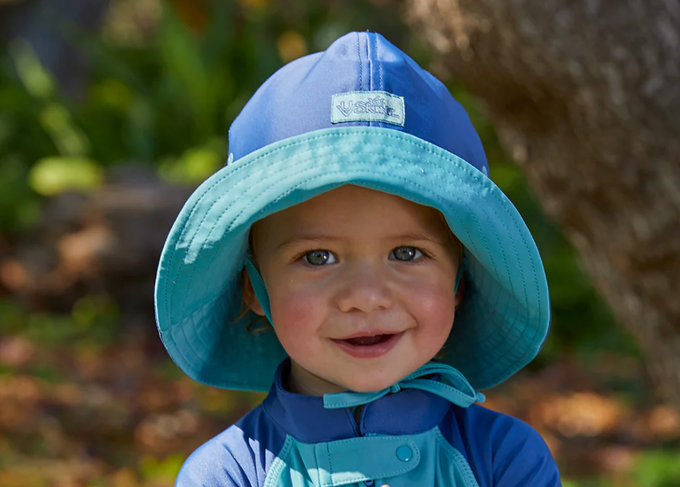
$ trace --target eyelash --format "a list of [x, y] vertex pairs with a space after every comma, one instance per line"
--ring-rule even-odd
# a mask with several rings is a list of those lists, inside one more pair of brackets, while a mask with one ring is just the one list
[[[412, 264], [414, 265], [425, 259], [430, 259], [431, 255], [424, 250], [420, 248], [412, 246], [400, 246], [394, 248], [390, 253], [390, 254], [398, 249], [413, 249], [421, 253], [421, 256], [409, 261], [402, 261], [395, 259], [393, 260], [407, 264]], [[306, 266], [316, 268], [325, 267], [325, 265], [315, 265], [308, 262], [304, 259], [305, 256], [313, 252], [318, 251], [324, 251], [333, 254], [331, 251], [324, 249], [311, 249], [300, 253], [295, 256], [294, 261], [302, 261]]]

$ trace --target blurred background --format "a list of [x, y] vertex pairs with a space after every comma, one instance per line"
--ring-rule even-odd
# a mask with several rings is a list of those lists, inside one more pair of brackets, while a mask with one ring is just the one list
[[[519, 93], [527, 85], [535, 106], [566, 110], [568, 93], [550, 82], [562, 66], [585, 84], [590, 80], [578, 73], [589, 61], [545, 56], [523, 61], [521, 73], [540, 72], [541, 77], [487, 86], [475, 79], [503, 79], [497, 71], [485, 76], [484, 34], [497, 32], [505, 47], [514, 45], [513, 24], [529, 43], [536, 12], [490, 15], [465, 11], [466, 1], [456, 2], [446, 16], [425, 1], [294, 0], [0, 0], [0, 487], [170, 487], [184, 459], [199, 445], [230, 425], [262, 400], [263, 395], [214, 389], [191, 381], [168, 359], [155, 330], [152, 295], [155, 271], [163, 241], [177, 213], [194, 188], [226, 161], [228, 126], [259, 85], [281, 65], [303, 55], [325, 49], [334, 39], [351, 30], [376, 30], [440, 77], [469, 112], [487, 148], [492, 178], [516, 205], [530, 227], [545, 260], [551, 290], [553, 315], [551, 334], [540, 356], [524, 371], [488, 393], [488, 406], [528, 421], [544, 436], [561, 468], [565, 487], [680, 487], [680, 401], [674, 401], [673, 385], [653, 366], [655, 340], [638, 331], [627, 319], [636, 303], [651, 323], [670, 326], [665, 342], [677, 343], [680, 326], [659, 296], [671, 295], [672, 280], [658, 280], [652, 307], [633, 285], [625, 305], [617, 301], [616, 285], [630, 281], [598, 269], [631, 269], [631, 254], [600, 245], [600, 253], [586, 251], [598, 245], [597, 231], [587, 232], [575, 215], [593, 214], [611, 222], [610, 236], [633, 219], [617, 216], [613, 199], [593, 210], [568, 204], [567, 193], [582, 203], [592, 193], [606, 199], [601, 187], [569, 192], [546, 160], [549, 153], [532, 143], [531, 134], [567, 133], [539, 109], [530, 113], [498, 98], [497, 93]], [[544, 29], [574, 45], [568, 38], [578, 26], [559, 11]], [[654, 268], [659, 277], [674, 271], [677, 258]], [[573, 135], [589, 120], [565, 116]], [[571, 161], [581, 180], [603, 181]], [[581, 23], [585, 37], [599, 35], [594, 23]], [[604, 138], [597, 143], [610, 153], [619, 142]], [[587, 108], [601, 99], [595, 96], [572, 103]], [[677, 212], [666, 211], [667, 220], [677, 226]], [[631, 119], [650, 117], [649, 112], [635, 112]], [[508, 70], [518, 70], [507, 55]]]

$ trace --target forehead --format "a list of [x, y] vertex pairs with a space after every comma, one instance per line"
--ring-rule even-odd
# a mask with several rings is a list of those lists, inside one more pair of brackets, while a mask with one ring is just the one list
[[416, 231], [438, 237], [450, 233], [441, 213], [433, 208], [421, 205], [392, 194], [354, 185], [345, 185], [319, 195], [306, 201], [269, 216], [253, 225], [259, 231], [266, 231], [268, 237], [282, 238], [297, 233], [339, 234], [350, 231], [363, 235], [367, 238], [388, 233], [402, 233], [406, 231]]

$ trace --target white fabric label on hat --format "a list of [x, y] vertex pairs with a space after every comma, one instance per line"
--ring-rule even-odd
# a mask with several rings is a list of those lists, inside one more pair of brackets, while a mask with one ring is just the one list
[[332, 95], [331, 107], [331, 120], [333, 124], [338, 123], [356, 121], [381, 122], [401, 126], [405, 125], [405, 108], [404, 97], [395, 95], [384, 91], [356, 91]]

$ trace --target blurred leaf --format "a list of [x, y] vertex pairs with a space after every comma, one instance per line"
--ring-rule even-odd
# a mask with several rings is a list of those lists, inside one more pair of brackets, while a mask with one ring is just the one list
[[34, 97], [40, 99], [45, 99], [51, 97], [55, 92], [55, 84], [51, 76], [43, 67], [29, 42], [24, 39], [19, 38], [11, 42], [9, 46], [9, 51], [13, 58], [16, 67], [17, 73], [28, 92]]
[[27, 311], [18, 304], [6, 298], [0, 297], [0, 335], [4, 336], [8, 336], [18, 332], [25, 326]]
[[147, 456], [141, 459], [140, 468], [144, 480], [153, 480], [160, 481], [165, 480], [170, 482], [174, 481], [185, 459], [184, 455], [171, 455], [162, 460]]
[[491, 176], [496, 184], [502, 190], [507, 193], [513, 190], [518, 185], [522, 183], [522, 179], [523, 177], [519, 170], [516, 166], [509, 164], [498, 164], [493, 166]]
[[225, 141], [218, 140], [214, 140], [213, 143], [200, 147], [192, 148], [187, 151], [177, 160], [167, 160], [159, 166], [159, 175], [168, 182], [188, 184], [197, 184], [201, 182], [217, 170], [224, 163], [227, 147]]
[[20, 227], [26, 227], [39, 219], [39, 206], [35, 198], [35, 194], [30, 188], [28, 182], [28, 167], [23, 158], [15, 154], [9, 154], [3, 158], [0, 158], [0, 234], [13, 231]]
[[632, 476], [640, 487], [677, 487], [680, 483], [680, 451], [650, 451], [642, 454], [635, 468]]
[[102, 183], [103, 175], [101, 168], [92, 160], [74, 157], [47, 157], [37, 162], [30, 172], [29, 177], [30, 185], [37, 193], [48, 196], [58, 194], [70, 190], [89, 191], [96, 188]]
[[69, 112], [65, 107], [55, 103], [50, 103], [44, 107], [39, 115], [39, 119], [45, 130], [49, 133], [60, 153], [65, 156], [77, 157], [86, 155], [89, 151], [89, 143], [83, 132], [78, 129], [73, 123]]
[[159, 31], [159, 48], [166, 68], [177, 78], [171, 79], [182, 84], [176, 87], [176, 95], [184, 100], [201, 130], [206, 130], [211, 124], [211, 117], [214, 106], [210, 103], [211, 93], [208, 76], [197, 41], [170, 8], [165, 8]]
[[0, 149], [11, 136], [14, 131], [14, 125], [12, 119], [8, 115], [0, 114]]
[[90, 102], [110, 109], [124, 113], [131, 108], [134, 98], [134, 94], [130, 88], [125, 83], [118, 79], [108, 78], [92, 85], [90, 93]]

